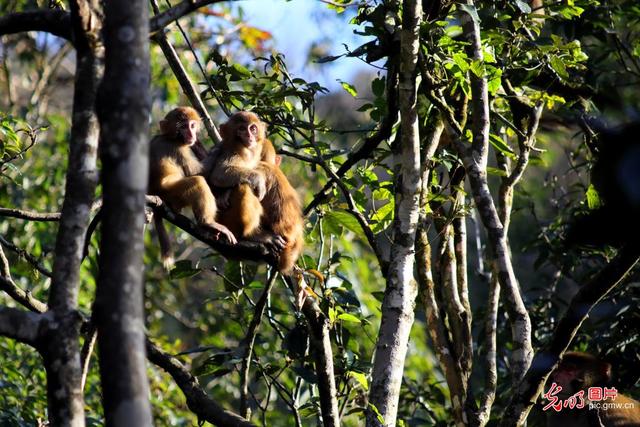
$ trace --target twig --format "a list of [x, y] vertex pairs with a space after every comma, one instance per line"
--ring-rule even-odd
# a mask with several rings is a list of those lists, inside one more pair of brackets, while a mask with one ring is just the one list
[[4, 246], [10, 250], [16, 253], [18, 256], [23, 258], [30, 264], [38, 271], [45, 276], [51, 278], [53, 274], [48, 270], [40, 265], [40, 262], [34, 256], [30, 254], [26, 251], [18, 247], [7, 240], [0, 236], [0, 244]]
[[270, 292], [276, 280], [277, 272], [273, 269], [270, 274], [263, 292], [254, 309], [254, 314], [249, 326], [245, 337], [242, 344], [244, 351], [240, 373], [241, 378], [240, 393], [240, 415], [246, 419], [250, 419], [250, 412], [248, 406], [247, 398], [249, 389], [249, 373], [253, 349], [258, 329], [268, 301]]
[[23, 210], [6, 208], [0, 207], [0, 216], [5, 217], [9, 217], [33, 221], [41, 221], [45, 222], [50, 221], [59, 221], [62, 214], [58, 212], [48, 213], [44, 213], [34, 212]]

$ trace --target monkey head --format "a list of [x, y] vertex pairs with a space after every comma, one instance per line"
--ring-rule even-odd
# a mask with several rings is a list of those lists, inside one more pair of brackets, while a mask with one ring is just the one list
[[201, 121], [199, 115], [196, 110], [190, 107], [178, 107], [169, 112], [164, 119], [160, 121], [160, 127], [162, 134], [182, 145], [186, 145], [191, 146], [197, 142], [197, 132], [199, 131]]
[[611, 365], [590, 354], [579, 352], [566, 352], [557, 368], [551, 373], [550, 380], [562, 387], [561, 396], [570, 396], [581, 390], [585, 390], [593, 386], [604, 386], [611, 380]]
[[266, 125], [259, 119], [257, 115], [251, 112], [241, 111], [231, 116], [228, 122], [221, 126], [221, 133], [223, 141], [232, 142], [240, 142], [246, 149], [253, 150], [260, 144], [262, 144], [265, 138]]

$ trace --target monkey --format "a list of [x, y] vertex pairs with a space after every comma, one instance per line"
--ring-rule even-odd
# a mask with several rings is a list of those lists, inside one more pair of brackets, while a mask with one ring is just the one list
[[[556, 396], [560, 399], [567, 399], [580, 391], [584, 391], [585, 407], [571, 409], [564, 406], [558, 413], [550, 407], [547, 411], [547, 427], [588, 427], [593, 426], [616, 427], [623, 427], [640, 426], [640, 403], [628, 397], [618, 393], [615, 399], [609, 399], [597, 402], [588, 400], [588, 388], [593, 387], [611, 387], [611, 365], [590, 354], [581, 352], [567, 352], [563, 356], [559, 365], [552, 373], [549, 380], [563, 388]], [[600, 409], [588, 408], [591, 403], [601, 405]]]
[[266, 126], [254, 113], [242, 111], [235, 114], [220, 128], [222, 140], [217, 157], [210, 167], [207, 180], [213, 188], [231, 189], [228, 208], [220, 212], [218, 220], [229, 228], [238, 237], [263, 243], [278, 254], [278, 270], [286, 274], [290, 273], [303, 248], [303, 225], [302, 212], [299, 197], [279, 167], [281, 159], [277, 156], [273, 145], [266, 137]]
[[[204, 169], [199, 157], [204, 155], [203, 151], [207, 152], [197, 139], [197, 134], [200, 124], [200, 117], [194, 109], [189, 107], [179, 107], [170, 111], [160, 123], [160, 134], [154, 136], [150, 143], [149, 194], [157, 195], [173, 210], [177, 212], [186, 207], [190, 207], [198, 224], [212, 232], [216, 239], [223, 235], [232, 244], [238, 243], [235, 237], [227, 227], [216, 221], [217, 210], [216, 201], [202, 173]], [[168, 246], [168, 236], [160, 218], [155, 223], [158, 230], [164, 264], [170, 264], [170, 250]], [[196, 151], [192, 147], [199, 147], [203, 150]]]

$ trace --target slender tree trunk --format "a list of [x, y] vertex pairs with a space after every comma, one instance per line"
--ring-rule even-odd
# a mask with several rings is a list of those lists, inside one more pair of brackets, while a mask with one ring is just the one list
[[396, 207], [393, 242], [385, 294], [382, 305], [382, 316], [375, 357], [369, 400], [370, 407], [367, 412], [367, 426], [395, 426], [397, 414], [399, 396], [409, 336], [414, 319], [414, 310], [417, 293], [417, 285], [414, 276], [414, 266], [415, 258], [414, 245], [419, 214], [419, 199], [421, 186], [418, 120], [416, 105], [417, 92], [416, 71], [419, 43], [419, 29], [422, 12], [420, 0], [403, 0], [403, 26], [401, 36], [401, 60], [399, 93], [401, 117], [401, 134], [400, 147], [395, 147], [394, 158], [395, 165]]
[[102, 132], [100, 152], [102, 163], [103, 206], [102, 239], [100, 247], [100, 270], [95, 308], [106, 426], [151, 426], [152, 420], [148, 397], [149, 389], [146, 373], [142, 291], [143, 283], [143, 235], [145, 196], [148, 177], [148, 140], [150, 104], [149, 89], [150, 70], [149, 65], [149, 43], [148, 4], [142, 0], [111, 0], [105, 3], [105, 78], [100, 88], [98, 109]]
[[51, 291], [49, 297], [49, 321], [44, 323], [39, 347], [47, 373], [48, 409], [50, 424], [56, 426], [85, 426], [84, 405], [82, 391], [79, 340], [79, 329], [81, 318], [77, 310], [77, 301], [79, 286], [79, 272], [85, 235], [88, 226], [90, 209], [93, 199], [97, 182], [97, 156], [99, 128], [95, 108], [96, 93], [102, 71], [101, 47], [92, 41], [98, 40], [98, 21], [92, 15], [98, 7], [98, 1], [71, 1], [72, 21], [77, 53], [69, 163], [67, 171], [65, 194], [56, 242]]

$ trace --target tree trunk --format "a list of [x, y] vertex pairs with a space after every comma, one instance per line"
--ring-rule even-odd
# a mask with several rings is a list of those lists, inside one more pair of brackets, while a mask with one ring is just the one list
[[150, 104], [149, 89], [150, 70], [149, 65], [149, 44], [148, 4], [142, 0], [112, 0], [105, 3], [105, 77], [100, 88], [98, 109], [102, 132], [100, 152], [102, 163], [103, 208], [102, 237], [100, 248], [100, 270], [95, 308], [105, 417], [107, 426], [151, 426], [152, 420], [148, 397], [149, 389], [146, 373], [142, 291], [143, 287], [143, 235], [145, 196], [148, 178], [148, 140]]
[[77, 310], [80, 265], [82, 261], [82, 250], [97, 182], [97, 155], [99, 127], [95, 110], [96, 93], [102, 71], [101, 47], [89, 40], [98, 40], [97, 20], [92, 19], [92, 13], [98, 6], [96, 1], [71, 1], [71, 15], [77, 53], [69, 163], [66, 176], [65, 196], [57, 235], [51, 289], [49, 297], [49, 321], [43, 324], [39, 347], [47, 374], [48, 410], [50, 424], [57, 426], [85, 426], [84, 404], [81, 383], [81, 371], [79, 342], [80, 316]]
[[396, 206], [393, 241], [385, 294], [382, 305], [382, 316], [374, 363], [367, 415], [367, 426], [395, 426], [398, 407], [398, 403], [409, 336], [414, 319], [414, 310], [417, 293], [417, 285], [414, 276], [414, 264], [415, 260], [414, 245], [419, 214], [419, 198], [421, 185], [418, 119], [416, 104], [417, 92], [416, 71], [419, 43], [419, 30], [422, 11], [420, 1], [412, 0], [403, 0], [403, 26], [401, 36], [401, 59], [399, 92], [401, 119], [401, 132], [400, 147], [394, 147]]

